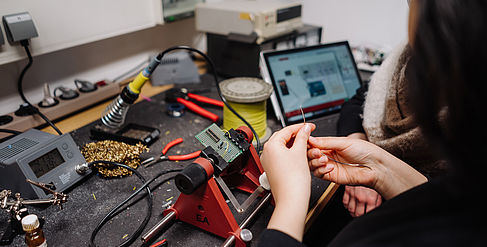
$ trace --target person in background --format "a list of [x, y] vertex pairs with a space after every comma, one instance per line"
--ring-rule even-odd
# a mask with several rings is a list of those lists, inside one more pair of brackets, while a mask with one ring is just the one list
[[[372, 77], [370, 83], [359, 88], [351, 100], [343, 105], [337, 127], [337, 135], [366, 140], [371, 142], [386, 150], [407, 163], [428, 177], [435, 177], [446, 174], [448, 168], [446, 162], [434, 156], [426, 142], [417, 125], [413, 120], [413, 114], [407, 95], [408, 80], [405, 74], [411, 51], [409, 42], [402, 42], [391, 52], [379, 69]], [[354, 218], [371, 211], [382, 203], [382, 197], [372, 189], [361, 186], [345, 186], [342, 202], [344, 206]], [[415, 13], [416, 9], [411, 9], [410, 13]], [[414, 8], [417, 6], [409, 6]]]
[[[452, 170], [447, 175], [429, 179], [416, 169], [378, 146], [363, 140], [345, 137], [311, 137], [312, 124], [293, 125], [275, 133], [266, 144], [261, 159], [269, 181], [276, 205], [267, 228], [259, 239], [259, 246], [300, 246], [303, 235], [303, 229], [310, 193], [310, 168], [315, 176], [340, 184], [365, 186], [378, 192], [386, 201], [378, 208], [351, 222], [335, 238], [329, 246], [389, 246], [393, 245], [418, 246], [485, 246], [486, 216], [482, 214], [483, 206], [477, 199], [483, 192], [483, 176], [487, 171], [487, 164], [482, 155], [487, 148], [484, 121], [487, 102], [484, 98], [487, 87], [484, 70], [487, 66], [487, 32], [487, 2], [482, 0], [412, 0], [411, 5], [409, 39], [411, 46], [411, 57], [407, 65], [408, 93], [414, 122], [418, 124], [426, 142], [437, 155], [448, 162]], [[327, 155], [343, 163], [356, 164], [352, 166], [334, 162]]]

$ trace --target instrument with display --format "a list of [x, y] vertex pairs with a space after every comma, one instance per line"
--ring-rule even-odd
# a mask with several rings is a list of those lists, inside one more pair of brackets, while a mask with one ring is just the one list
[[195, 16], [196, 30], [209, 33], [232, 36], [255, 36], [256, 43], [259, 44], [271, 38], [288, 33], [302, 26], [302, 5], [300, 1], [284, 1], [274, 0], [258, 1], [235, 0], [231, 1], [206, 2], [196, 5]]
[[58, 136], [46, 133], [35, 129], [31, 129], [8, 140], [0, 144], [0, 188], [10, 190], [15, 193], [22, 193], [23, 196], [30, 199], [51, 197], [45, 190], [26, 182], [26, 179], [34, 180], [46, 185], [49, 189], [63, 192], [89, 173], [81, 175], [75, 171], [75, 165], [86, 162], [75, 142], [69, 134]]

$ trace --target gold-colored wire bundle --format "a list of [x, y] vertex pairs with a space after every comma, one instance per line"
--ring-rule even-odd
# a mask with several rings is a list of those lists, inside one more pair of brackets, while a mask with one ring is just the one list
[[[136, 169], [140, 164], [140, 154], [149, 150], [146, 146], [140, 143], [135, 145], [131, 145], [121, 142], [109, 140], [105, 140], [103, 141], [88, 143], [84, 145], [81, 151], [87, 162], [92, 162], [98, 160], [105, 160], [124, 164], [134, 169]], [[94, 165], [98, 170], [99, 173], [104, 177], [115, 177], [128, 176], [132, 174], [132, 172], [126, 168], [99, 163]]]
[[[267, 122], [266, 105], [266, 101], [264, 101], [253, 103], [240, 103], [232, 102], [227, 100], [227, 103], [237, 112], [252, 125], [260, 139], [266, 135]], [[223, 112], [223, 128], [227, 130], [233, 128], [235, 129], [246, 124], [236, 116], [224, 105]]]

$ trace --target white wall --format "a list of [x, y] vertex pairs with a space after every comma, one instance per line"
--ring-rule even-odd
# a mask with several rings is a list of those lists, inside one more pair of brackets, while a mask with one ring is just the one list
[[310, 24], [321, 25], [323, 28], [323, 41], [328, 42], [347, 40], [353, 44], [366, 44], [381, 47], [392, 48], [401, 41], [407, 39], [407, 25], [408, 5], [406, 0], [303, 0], [303, 21]]
[[[74, 88], [73, 79], [82, 79], [94, 82], [105, 79], [112, 80], [148, 58], [155, 55], [164, 49], [176, 45], [188, 45], [193, 46], [194, 42], [199, 39], [199, 35], [194, 28], [194, 18], [184, 20], [131, 33], [46, 54], [35, 56], [32, 67], [26, 73], [23, 83], [26, 96], [32, 103], [38, 103], [42, 98], [42, 85], [46, 82], [50, 84], [51, 91], [56, 87], [62, 85]], [[21, 71], [27, 63], [27, 58], [20, 61], [0, 65], [0, 77], [2, 88], [0, 92], [0, 115], [15, 111], [22, 102], [17, 92], [17, 81]]]
[[[104, 79], [113, 79], [141, 62], [151, 55], [155, 55], [158, 51], [173, 45], [196, 45], [195, 41], [203, 41], [198, 47], [205, 43], [201, 36], [194, 28], [194, 18], [181, 21], [123, 35], [49, 53], [35, 56], [33, 65], [24, 78], [24, 90], [28, 99], [33, 103], [39, 102], [42, 98], [42, 85], [46, 82], [51, 84], [51, 90], [60, 85], [74, 87], [73, 82], [74, 78], [96, 81]], [[406, 38], [407, 14], [408, 9], [406, 0], [303, 0], [303, 22], [323, 26], [324, 32], [323, 38], [325, 42], [348, 40], [353, 44], [371, 44], [379, 46], [391, 47]], [[2, 88], [0, 92], [0, 115], [15, 111], [22, 102], [17, 93], [16, 85], [20, 72], [27, 62], [25, 58], [23, 60], [0, 65], [0, 77]], [[46, 12], [53, 9], [46, 5]], [[34, 55], [36, 52], [32, 46]]]

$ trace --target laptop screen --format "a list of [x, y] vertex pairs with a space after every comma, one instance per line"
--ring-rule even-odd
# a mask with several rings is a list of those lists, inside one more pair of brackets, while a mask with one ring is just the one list
[[336, 112], [340, 109], [342, 104], [353, 96], [361, 84], [360, 79], [356, 65], [349, 47], [348, 42], [338, 42], [340, 43], [325, 44], [309, 47], [281, 51], [265, 52], [263, 54], [264, 61], [267, 71], [272, 82], [279, 105], [281, 113], [286, 125], [303, 121], [301, 111], [301, 107], [305, 115], [306, 119], [310, 119]]

